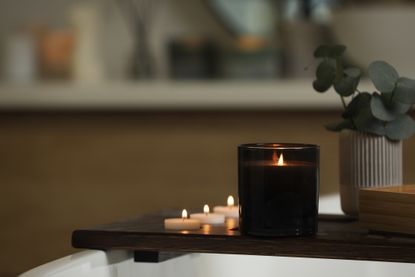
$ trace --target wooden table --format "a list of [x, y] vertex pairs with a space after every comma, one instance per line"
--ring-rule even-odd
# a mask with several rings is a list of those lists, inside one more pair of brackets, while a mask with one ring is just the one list
[[99, 249], [103, 250], [116, 249], [123, 249], [135, 251], [136, 261], [158, 262], [184, 253], [213, 253], [281, 256], [340, 259], [415, 263], [415, 237], [408, 237], [389, 234], [375, 234], [361, 228], [356, 220], [344, 216], [320, 215], [319, 220], [319, 230], [316, 236], [306, 237], [291, 237], [269, 238], [246, 236], [241, 235], [235, 225], [236, 221], [229, 221], [224, 225], [219, 226], [207, 225], [196, 231], [172, 231], [164, 230], [163, 219], [167, 217], [177, 217], [177, 213], [166, 212], [150, 215], [145, 215], [129, 220], [103, 225], [88, 229], [74, 230], [72, 237], [72, 245], [77, 248]]

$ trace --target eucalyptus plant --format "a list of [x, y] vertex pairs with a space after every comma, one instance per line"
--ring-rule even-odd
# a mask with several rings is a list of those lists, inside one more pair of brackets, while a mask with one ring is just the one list
[[332, 46], [322, 45], [317, 48], [314, 53], [314, 57], [320, 61], [316, 70], [316, 79], [313, 83], [313, 88], [317, 91], [323, 93], [334, 87], [335, 92], [340, 96], [344, 109], [341, 120], [324, 126], [329, 130], [334, 131], [340, 131], [344, 129], [348, 129], [355, 130], [379, 136], [384, 136], [391, 140], [401, 140], [411, 137], [415, 132], [415, 122], [408, 113], [415, 102], [415, 80], [400, 76], [393, 66], [383, 61], [375, 61], [370, 64], [367, 71], [368, 75], [377, 91], [371, 92], [361, 91], [358, 87], [362, 76], [362, 72], [359, 68], [351, 66], [346, 66], [343, 60], [343, 55], [346, 49], [344, 45], [336, 45]]

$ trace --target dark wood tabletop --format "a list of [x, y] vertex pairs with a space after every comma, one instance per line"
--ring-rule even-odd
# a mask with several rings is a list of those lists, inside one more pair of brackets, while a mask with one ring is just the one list
[[371, 233], [360, 227], [358, 221], [345, 216], [329, 215], [319, 215], [319, 231], [315, 236], [303, 237], [284, 237], [270, 238], [247, 236], [241, 235], [237, 228], [237, 222], [231, 220], [223, 225], [204, 225], [200, 230], [192, 231], [170, 231], [164, 229], [164, 218], [177, 217], [178, 213], [165, 212], [151, 215], [144, 215], [134, 219], [107, 224], [88, 229], [75, 230], [72, 235], [72, 245], [76, 248], [99, 249], [105, 250], [114, 249], [122, 249], [152, 253], [170, 252], [179, 253], [215, 253], [302, 257], [362, 260], [415, 263], [415, 237], [404, 236], [382, 233]]

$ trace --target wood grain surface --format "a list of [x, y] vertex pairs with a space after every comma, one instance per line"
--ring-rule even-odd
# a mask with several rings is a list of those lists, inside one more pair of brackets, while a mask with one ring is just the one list
[[402, 186], [388, 187], [382, 188], [360, 189], [359, 206], [359, 220], [360, 224], [368, 229], [377, 231], [403, 233], [411, 235], [415, 235], [415, 185], [404, 185]]

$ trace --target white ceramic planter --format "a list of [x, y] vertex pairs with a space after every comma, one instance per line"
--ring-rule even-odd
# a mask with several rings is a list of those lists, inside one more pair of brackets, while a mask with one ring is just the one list
[[357, 216], [358, 212], [359, 189], [361, 188], [390, 186], [402, 184], [402, 141], [391, 141], [386, 138], [372, 135], [350, 130], [345, 130], [340, 133], [340, 139], [339, 143], [340, 149], [340, 186], [341, 206], [343, 211], [348, 215]]

